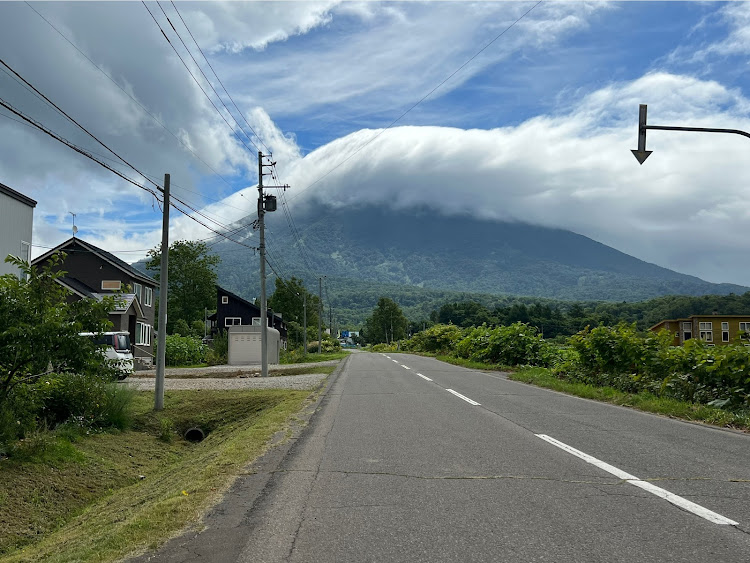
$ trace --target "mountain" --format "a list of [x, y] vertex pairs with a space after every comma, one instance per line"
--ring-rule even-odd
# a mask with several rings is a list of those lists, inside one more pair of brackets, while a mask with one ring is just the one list
[[[327, 275], [329, 287], [355, 285], [361, 289], [369, 284], [385, 284], [450, 292], [470, 292], [497, 295], [517, 295], [570, 300], [639, 301], [665, 295], [691, 295], [743, 293], [749, 288], [731, 284], [716, 284], [645, 262], [581, 235], [569, 231], [516, 223], [490, 221], [467, 216], [442, 216], [424, 209], [396, 211], [379, 206], [334, 208], [321, 207], [293, 217], [300, 239], [293, 236], [281, 208], [276, 213], [267, 215], [269, 259], [280, 275], [302, 277], [312, 292], [317, 290], [316, 275]], [[259, 293], [258, 260], [247, 250], [229, 242], [222, 242], [213, 248], [223, 258], [219, 271], [220, 284], [250, 299]], [[311, 266], [306, 269], [299, 247]], [[247, 242], [257, 245], [257, 236], [252, 236]]]

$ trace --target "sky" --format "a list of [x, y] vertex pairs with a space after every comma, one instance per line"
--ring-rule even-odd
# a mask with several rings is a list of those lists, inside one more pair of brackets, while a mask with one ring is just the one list
[[[641, 167], [635, 159], [639, 104], [648, 104], [648, 124], [750, 130], [750, 3], [740, 2], [181, 2], [0, 2], [0, 77], [0, 100], [149, 189], [169, 172], [173, 194], [202, 213], [193, 217], [214, 229], [251, 222], [256, 208], [259, 151], [272, 152], [278, 174], [264, 183], [290, 184], [285, 198], [292, 215], [302, 216], [313, 204], [340, 206], [375, 203], [402, 209], [425, 206], [443, 215], [464, 214], [572, 230], [646, 261], [712, 281], [750, 285], [750, 140], [738, 135], [648, 130], [647, 149], [655, 151]], [[74, 219], [81, 237], [133, 263], [161, 241], [161, 210], [155, 198], [0, 107], [0, 182], [36, 200], [33, 255], [70, 238]], [[171, 239], [206, 239], [215, 233], [172, 210]], [[128, 167], [24, 84], [19, 75], [135, 168]]]

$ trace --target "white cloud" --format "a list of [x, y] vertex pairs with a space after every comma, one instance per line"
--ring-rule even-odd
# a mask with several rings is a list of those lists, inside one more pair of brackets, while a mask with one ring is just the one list
[[[356, 155], [354, 151], [380, 132], [364, 129], [310, 153], [289, 173], [292, 184], [300, 189], [323, 177], [314, 187], [290, 198], [302, 213], [305, 199], [338, 206], [366, 203], [388, 204], [400, 209], [424, 205], [440, 213], [468, 213], [489, 218], [521, 221], [573, 230], [645, 260], [715, 281], [747, 282], [746, 256], [750, 251], [750, 240], [745, 240], [750, 208], [746, 187], [750, 182], [746, 140], [737, 136], [649, 131], [648, 146], [655, 153], [640, 167], [631, 154], [637, 140], [638, 102], [659, 101], [650, 107], [650, 122], [714, 127], [726, 125], [750, 131], [750, 121], [744, 111], [748, 100], [714, 82], [656, 72], [630, 83], [614, 84], [588, 96], [566, 116], [539, 116], [512, 127], [489, 130], [468, 130], [440, 127], [396, 127], [381, 134]], [[338, 169], [325, 174], [350, 156]]]

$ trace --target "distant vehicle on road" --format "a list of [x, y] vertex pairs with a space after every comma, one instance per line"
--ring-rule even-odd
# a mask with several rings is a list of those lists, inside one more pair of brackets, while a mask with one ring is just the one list
[[117, 332], [91, 333], [80, 333], [80, 336], [88, 337], [96, 344], [100, 346], [106, 359], [113, 363], [119, 369], [118, 379], [123, 380], [134, 372], [134, 363], [129, 334], [123, 330]]

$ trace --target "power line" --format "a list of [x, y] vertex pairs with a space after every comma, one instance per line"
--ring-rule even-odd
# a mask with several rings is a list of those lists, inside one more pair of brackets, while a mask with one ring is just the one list
[[335, 171], [388, 130], [419, 105], [478, 56], [488, 48], [538, 6], [544, 0], [539, 1], [496, 36], [476, 53], [443, 80], [386, 127], [382, 129], [374, 136], [359, 147], [352, 153], [322, 176], [304, 188], [298, 190], [296, 194], [289, 199], [294, 199], [310, 188], [318, 183]]
[[158, 189], [159, 185], [144, 176], [131, 164], [123, 158], [72, 117], [25, 79], [2, 59], [0, 59], [0, 63], [31, 89], [59, 112], [76, 125], [99, 144], [115, 156], [121, 161], [152, 184]]
[[28, 1], [24, 3], [32, 10], [66, 41], [69, 44], [75, 49], [92, 65], [107, 78], [144, 111], [154, 121], [177, 140], [180, 144], [217, 176], [223, 180], [230, 188], [233, 187], [221, 174], [212, 167], [196, 153], [162, 122], [141, 103], [121, 86], [108, 74], [102, 69], [77, 46], [43, 15], [32, 6]]
[[[207, 99], [211, 104], [219, 115], [229, 128], [232, 132], [236, 139], [242, 143], [251, 153], [254, 152], [245, 142], [240, 135], [239, 136], [232, 125], [228, 122], [226, 118], [219, 109], [201, 85], [195, 76], [189, 68], [187, 64], [183, 59], [170, 39], [169, 39], [159, 23], [145, 2], [145, 0], [142, 0], [142, 3], [149, 13], [165, 39], [172, 48], [179, 59], [190, 75], [193, 80]], [[257, 146], [252, 140], [248, 138], [251, 143], [259, 150]], [[241, 128], [240, 129], [244, 135], [247, 136]], [[234, 120], [234, 118], [230, 111], [230, 115]], [[212, 87], [209, 81], [209, 84], [213, 89], [213, 85]], [[180, 38], [181, 42], [183, 40]]]
[[201, 54], [224, 91], [233, 105], [248, 127], [270, 155], [271, 151], [247, 120], [242, 112], [236, 104], [208, 59], [205, 55], [179, 11], [174, 1], [171, 1], [172, 6], [179, 17], [194, 43]]

